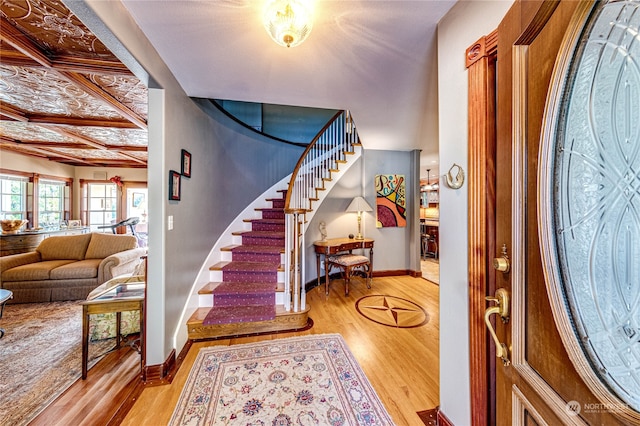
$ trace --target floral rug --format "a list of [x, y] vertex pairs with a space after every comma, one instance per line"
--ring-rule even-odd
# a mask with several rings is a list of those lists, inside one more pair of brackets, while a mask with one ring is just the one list
[[[0, 425], [18, 426], [27, 424], [81, 376], [82, 307], [78, 301], [37, 303], [6, 305], [0, 326], [6, 330], [5, 336], [0, 339]], [[95, 340], [102, 337], [115, 336], [115, 318], [112, 325], [108, 319], [95, 321], [93, 317], [90, 323], [92, 335], [89, 347], [89, 368], [115, 346], [115, 338]], [[123, 321], [123, 331], [131, 328]]]
[[241, 345], [208, 347], [200, 350], [170, 421], [170, 426], [185, 425], [333, 425], [394, 425], [392, 420], [341, 336], [337, 334], [324, 334], [273, 340]]

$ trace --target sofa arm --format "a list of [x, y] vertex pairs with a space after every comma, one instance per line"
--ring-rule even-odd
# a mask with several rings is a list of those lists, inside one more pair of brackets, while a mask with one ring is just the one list
[[98, 285], [100, 285], [114, 277], [133, 272], [136, 266], [141, 261], [141, 257], [146, 254], [146, 248], [136, 248], [114, 254], [102, 260], [98, 269]]
[[36, 251], [32, 252], [23, 253], [0, 257], [0, 275], [5, 271], [18, 266], [39, 262], [41, 259], [40, 253]]

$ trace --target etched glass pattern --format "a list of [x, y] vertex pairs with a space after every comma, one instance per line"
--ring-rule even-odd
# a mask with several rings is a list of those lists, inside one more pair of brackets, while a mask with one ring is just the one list
[[557, 235], [557, 246], [567, 307], [581, 345], [597, 375], [623, 401], [636, 411], [640, 410], [640, 36], [638, 32], [640, 21], [639, 1], [613, 1], [598, 6], [589, 19], [574, 57], [561, 107], [554, 167], [554, 207]]

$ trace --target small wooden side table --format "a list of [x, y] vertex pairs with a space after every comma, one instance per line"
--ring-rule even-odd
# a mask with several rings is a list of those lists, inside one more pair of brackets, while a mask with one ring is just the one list
[[[90, 296], [90, 298], [81, 303], [83, 307], [82, 354], [82, 380], [86, 379], [87, 375], [88, 365], [89, 327], [90, 315], [116, 312], [116, 344], [119, 348], [121, 341], [120, 330], [121, 312], [140, 310], [140, 347], [144, 348], [144, 315], [145, 283], [134, 279], [130, 282], [124, 282], [108, 288], [103, 292]], [[141, 356], [141, 367], [144, 362]]]
[[328, 294], [329, 279], [328, 256], [343, 252], [352, 252], [352, 250], [361, 249], [369, 249], [370, 270], [370, 274], [372, 274], [373, 268], [373, 253], [374, 241], [373, 239], [365, 238], [360, 240], [347, 238], [333, 238], [331, 239], [321, 240], [313, 242], [317, 260], [317, 273], [318, 285], [320, 285], [320, 256], [324, 254], [325, 284], [325, 293]]

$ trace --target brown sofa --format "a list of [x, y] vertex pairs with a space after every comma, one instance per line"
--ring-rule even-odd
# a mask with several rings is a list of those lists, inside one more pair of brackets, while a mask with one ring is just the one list
[[136, 237], [129, 235], [94, 233], [77, 235], [49, 237], [43, 240], [33, 252], [0, 257], [0, 287], [13, 291], [13, 299], [8, 303], [27, 303], [85, 299], [91, 291], [115, 276], [133, 272], [140, 259], [146, 252], [146, 248], [138, 248]]

